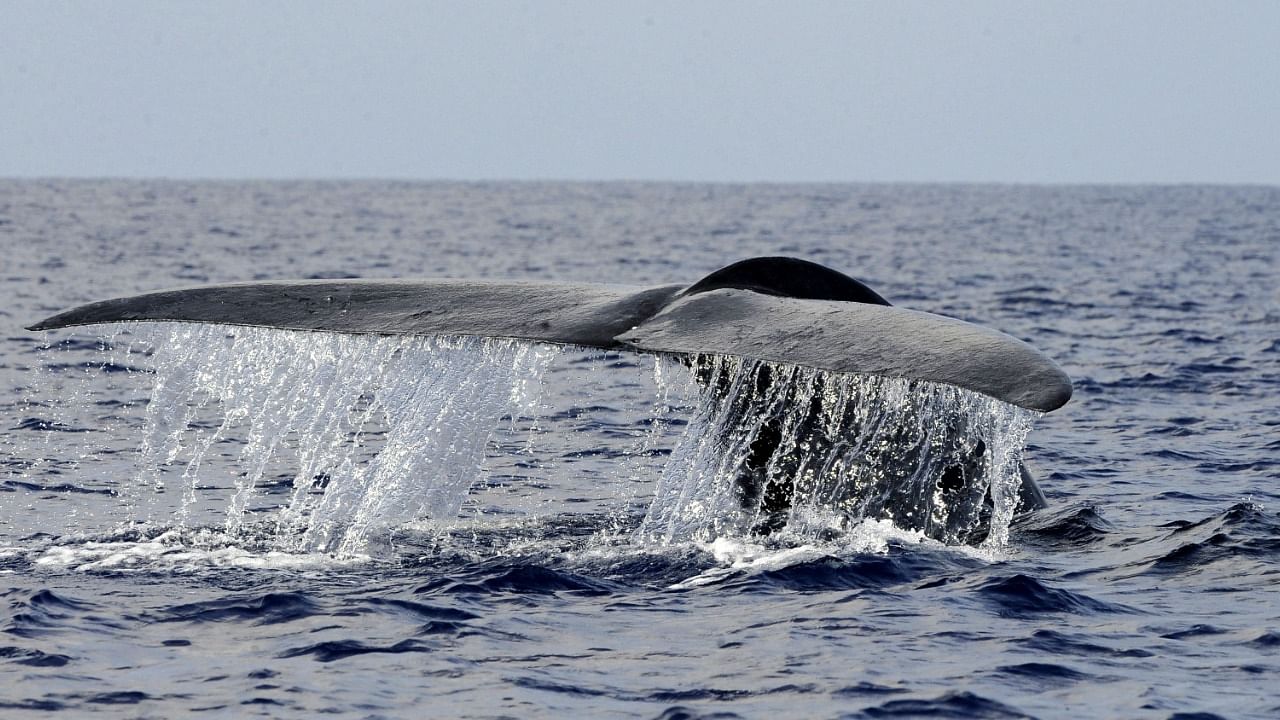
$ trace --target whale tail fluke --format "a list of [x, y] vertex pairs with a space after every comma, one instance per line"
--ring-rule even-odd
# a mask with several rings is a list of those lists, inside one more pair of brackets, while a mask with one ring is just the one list
[[1071, 381], [1051, 360], [1021, 341], [997, 331], [942, 316], [894, 307], [861, 282], [824, 266], [793, 258], [753, 258], [729, 265], [688, 286], [670, 285], [647, 288], [610, 285], [468, 280], [323, 280], [226, 284], [156, 292], [86, 304], [35, 323], [29, 330], [45, 330], [112, 322], [169, 321], [269, 327], [289, 330], [388, 335], [451, 335], [500, 337], [601, 348], [687, 355], [721, 354], [810, 367], [833, 372], [901, 377], [953, 385], [1043, 413], [1058, 408], [1071, 397]]

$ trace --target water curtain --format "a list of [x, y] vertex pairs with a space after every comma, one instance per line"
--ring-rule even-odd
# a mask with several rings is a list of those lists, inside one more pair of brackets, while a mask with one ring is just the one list
[[[155, 377], [145, 414], [136, 485], [126, 494], [136, 519], [184, 524], [209, 488], [226, 489], [224, 532], [267, 534], [279, 550], [360, 554], [407, 522], [449, 524], [484, 474], [485, 452], [494, 428], [535, 411], [545, 369], [566, 350], [558, 346], [494, 338], [390, 337], [291, 332], [260, 328], [168, 323], [127, 326], [126, 333], [149, 338]], [[946, 542], [966, 542], [988, 530], [987, 543], [1004, 544], [1015, 505], [1022, 451], [1036, 413], [950, 386], [896, 378], [848, 375], [732, 357], [704, 356], [693, 359], [658, 358], [647, 448], [661, 443], [653, 436], [673, 428], [679, 434], [633, 537], [637, 542], [668, 544], [739, 534], [775, 534], [820, 540], [866, 519], [883, 519]], [[155, 493], [182, 495], [178, 517], [158, 517], [148, 508]], [[235, 453], [231, 477], [210, 476], [209, 455]], [[264, 485], [288, 484], [287, 502], [262, 508]], [[670, 422], [682, 405], [693, 407], [689, 422]]]

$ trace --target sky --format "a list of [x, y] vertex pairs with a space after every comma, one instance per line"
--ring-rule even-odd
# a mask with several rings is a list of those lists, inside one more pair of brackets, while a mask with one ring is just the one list
[[844, 1], [654, 0], [581, 2], [237, 0], [194, 2], [0, 0], [0, 177], [346, 178], [1079, 183], [1280, 183], [1280, 3], [1265, 1]]

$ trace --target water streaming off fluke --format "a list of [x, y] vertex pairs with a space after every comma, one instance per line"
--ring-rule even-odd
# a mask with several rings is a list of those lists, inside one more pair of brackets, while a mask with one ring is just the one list
[[[898, 526], [950, 543], [971, 541], [990, 526], [989, 543], [1004, 544], [1016, 499], [1022, 449], [1035, 414], [952, 386], [890, 378], [846, 375], [730, 357], [658, 357], [605, 370], [636, 373], [637, 402], [593, 396], [575, 358], [602, 352], [502, 339], [349, 335], [193, 324], [123, 324], [108, 343], [115, 366], [154, 369], [140, 433], [136, 481], [118, 489], [128, 520], [163, 528], [208, 527], [211, 507], [220, 513], [224, 537], [254, 538], [276, 551], [354, 555], [377, 551], [405, 528], [446, 530], [463, 516], [471, 523], [511, 516], [489, 500], [476, 501], [490, 486], [537, 485], [521, 468], [549, 467], [569, 483], [600, 484], [614, 503], [597, 533], [648, 545], [767, 535], [815, 542], [844, 532], [863, 520], [890, 519]], [[584, 472], [574, 459], [592, 454], [592, 431], [632, 435], [633, 453], [607, 459], [607, 472]], [[583, 428], [571, 422], [592, 409], [631, 418]], [[570, 450], [541, 458], [539, 422]], [[547, 514], [575, 512], [573, 499], [564, 496]], [[504, 454], [529, 455], [518, 463], [494, 458]]]
[[[294, 551], [323, 551], [346, 555], [364, 552], [371, 537], [414, 521], [454, 520], [470, 488], [479, 476], [489, 435], [504, 415], [517, 414], [535, 400], [542, 370], [559, 352], [551, 346], [485, 338], [376, 337], [183, 324], [174, 324], [153, 339], [156, 376], [140, 458], [139, 492], [155, 488], [184, 492], [183, 515], [197, 502], [205, 459], [214, 447], [233, 438], [239, 445], [233, 488], [226, 506], [225, 530], [233, 535], [252, 522], [259, 533], [268, 525], [278, 547]], [[271, 515], [249, 512], [265, 481], [283, 481], [291, 488], [288, 501]]]
[[898, 526], [950, 543], [963, 542], [989, 526], [991, 544], [1004, 545], [1017, 500], [1022, 451], [1036, 413], [951, 386], [897, 378], [833, 374], [814, 369], [729, 357], [699, 357], [691, 381], [702, 397], [695, 416], [663, 471], [640, 533], [649, 541], [710, 540], [721, 536], [784, 530], [809, 541], [843, 531], [863, 520], [888, 519]]

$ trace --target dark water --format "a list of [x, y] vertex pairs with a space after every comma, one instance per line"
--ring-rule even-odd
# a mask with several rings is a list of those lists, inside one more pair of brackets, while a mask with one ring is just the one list
[[[967, 717], [1268, 718], [1280, 715], [1280, 521], [1276, 486], [1280, 475], [1280, 190], [1271, 188], [581, 184], [237, 183], [0, 181], [0, 547], [3, 599], [0, 716], [537, 717]], [[28, 334], [21, 326], [79, 302], [178, 285], [275, 278], [458, 276], [654, 284], [690, 281], [733, 260], [762, 253], [801, 256], [854, 274], [896, 304], [960, 317], [1022, 337], [1059, 362], [1077, 384], [1071, 404], [1036, 421], [1026, 455], [1052, 506], [1015, 524], [1006, 548], [950, 547], [873, 523], [826, 542], [789, 543], [734, 536], [710, 542], [645, 543], [627, 539], [670, 447], [645, 439], [655, 390], [644, 358], [561, 355], [546, 367], [543, 405], [489, 442], [487, 470], [449, 532], [408, 532], [367, 558], [281, 551], [253, 520], [280, 511], [293, 491], [287, 469], [269, 468], [236, 533], [222, 525], [251, 437], [207, 435], [216, 424], [193, 416], [191, 437], [207, 437], [209, 472], [190, 485], [138, 482], [180, 471], [144, 448], [155, 357], [124, 352], [136, 338], [104, 329], [115, 348], [105, 350], [96, 333]], [[680, 406], [666, 414], [679, 432]]]

